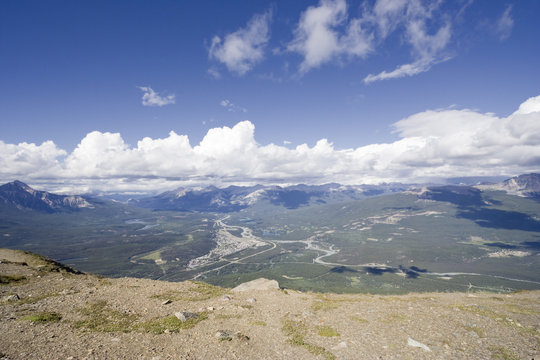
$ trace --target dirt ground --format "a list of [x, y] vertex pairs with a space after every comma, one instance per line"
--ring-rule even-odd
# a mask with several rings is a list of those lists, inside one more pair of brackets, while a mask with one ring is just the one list
[[[132, 278], [106, 279], [93, 275], [72, 273], [67, 269], [37, 256], [0, 248], [0, 359], [540, 359], [540, 291], [507, 294], [481, 293], [423, 293], [397, 296], [321, 294], [282, 290], [236, 292], [196, 282], [175, 283]], [[174, 315], [181, 312], [189, 319], [183, 322]]]

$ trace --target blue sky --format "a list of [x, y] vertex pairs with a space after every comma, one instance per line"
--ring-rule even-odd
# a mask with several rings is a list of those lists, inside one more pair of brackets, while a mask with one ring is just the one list
[[[270, 179], [326, 181], [343, 178], [350, 182], [402, 179], [469, 173], [469, 162], [441, 171], [441, 150], [421, 167], [430, 169], [420, 172], [384, 166], [399, 159], [381, 156], [351, 174], [337, 168], [329, 175], [325, 161], [315, 155], [317, 142], [325, 138], [333, 154], [362, 149], [354, 160], [346, 159], [343, 164], [365, 162], [371, 147], [392, 144], [396, 147], [412, 133], [421, 133], [427, 139], [436, 136], [425, 131], [412, 131], [405, 119], [430, 115], [423, 129], [429, 129], [445, 115], [472, 112], [482, 119], [488, 114], [500, 122], [512, 122], [509, 117], [528, 99], [540, 95], [539, 1], [445, 1], [397, 0], [362, 1], [340, 0], [316, 1], [43, 1], [7, 0], [0, 2], [0, 154], [4, 159], [0, 177], [3, 181], [15, 177], [41, 183], [54, 176], [38, 166], [45, 163], [49, 169], [58, 167], [58, 177], [73, 179], [73, 189], [91, 190], [98, 186], [84, 178], [125, 178], [132, 182], [156, 174], [152, 169], [163, 169], [164, 179], [157, 187], [168, 188], [188, 179], [192, 182], [210, 178], [236, 182], [243, 173], [252, 182]], [[132, 155], [142, 138], [170, 139], [169, 132], [188, 136], [191, 153], [212, 128], [226, 135], [229, 128], [247, 137], [221, 147], [252, 146], [263, 154], [264, 172], [240, 165], [208, 170], [168, 166]], [[477, 175], [505, 175], [537, 168], [536, 157], [515, 162], [516, 158], [501, 160], [499, 153], [477, 152], [498, 166], [477, 171]], [[102, 157], [107, 147], [117, 146], [114, 161], [127, 156], [141, 166], [136, 169], [119, 162], [120, 172], [111, 171], [104, 164], [76, 165], [76, 153]], [[315, 159], [311, 170], [300, 170], [303, 143]], [[522, 139], [539, 129], [516, 123]], [[180, 162], [191, 156], [177, 149], [169, 153]], [[90, 133], [95, 135], [94, 148], [80, 146]], [[199, 155], [213, 158], [200, 147]], [[425, 160], [426, 148], [416, 153]]]

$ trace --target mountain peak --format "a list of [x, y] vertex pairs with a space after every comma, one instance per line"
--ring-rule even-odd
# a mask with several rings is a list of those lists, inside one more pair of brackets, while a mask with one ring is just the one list
[[84, 207], [93, 207], [90, 203], [80, 196], [71, 196], [59, 195], [43, 191], [36, 190], [19, 180], [14, 181], [0, 186], [0, 204], [4, 204], [9, 206], [13, 206], [20, 210], [25, 209], [46, 212], [68, 211]]
[[508, 179], [503, 182], [503, 186], [508, 192], [513, 193], [524, 196], [530, 196], [535, 197], [540, 195], [540, 174], [536, 173], [530, 173], [528, 174], [524, 174]]

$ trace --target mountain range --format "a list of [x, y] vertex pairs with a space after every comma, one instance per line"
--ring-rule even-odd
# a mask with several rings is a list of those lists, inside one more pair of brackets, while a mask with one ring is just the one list
[[[224, 188], [212, 186], [201, 188], [180, 188], [153, 196], [137, 199], [129, 199], [126, 204], [154, 210], [162, 210], [228, 213], [262, 204], [292, 209], [314, 205], [329, 204], [362, 199], [385, 194], [403, 192], [408, 190], [424, 188], [431, 190], [420, 193], [419, 198], [438, 200], [452, 196], [454, 202], [461, 198], [472, 201], [474, 193], [478, 202], [480, 190], [497, 190], [504, 191], [512, 195], [534, 198], [540, 197], [540, 174], [532, 173], [516, 176], [498, 183], [473, 186], [459, 185], [449, 185], [442, 187], [437, 185], [429, 186], [396, 183], [375, 185], [343, 185], [335, 183], [320, 185], [269, 186], [259, 185], [245, 187], [241, 186], [231, 186]], [[88, 196], [70, 195], [59, 195], [34, 189], [18, 180], [0, 186], [0, 203], [18, 209], [28, 209], [51, 213], [55, 212], [72, 211], [83, 208], [93, 208], [96, 204], [97, 199]]]

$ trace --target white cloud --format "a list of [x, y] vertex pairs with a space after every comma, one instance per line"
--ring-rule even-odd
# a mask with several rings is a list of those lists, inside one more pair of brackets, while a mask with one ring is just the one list
[[269, 25], [272, 15], [270, 11], [260, 15], [256, 15], [248, 22], [247, 26], [225, 36], [224, 39], [218, 36], [213, 37], [209, 51], [209, 57], [218, 61], [226, 65], [227, 69], [240, 75], [243, 75], [252, 69], [254, 65], [262, 60], [264, 56], [264, 51], [269, 38]]
[[192, 146], [187, 135], [181, 135], [171, 132], [163, 139], [142, 138], [134, 147], [126, 144], [120, 134], [94, 131], [85, 136], [75, 150], [68, 154], [49, 140], [40, 145], [23, 143], [19, 144], [7, 144], [0, 141], [0, 181], [7, 182], [16, 178], [33, 183], [56, 183], [60, 189], [68, 189], [74, 192], [103, 190], [112, 191], [142, 191], [170, 189], [182, 185], [208, 184], [297, 182], [314, 183], [334, 182], [354, 184], [396, 181], [413, 182], [460, 176], [507, 176], [536, 171], [540, 168], [540, 95], [524, 101], [515, 112], [506, 117], [464, 109], [427, 110], [410, 116], [395, 123], [394, 128], [400, 139], [392, 143], [374, 144], [353, 149], [337, 149], [326, 139], [321, 139], [313, 147], [304, 144], [291, 148], [275, 144], [261, 145], [255, 139], [255, 126], [249, 121], [240, 122], [233, 127], [212, 128], [198, 145]]
[[46, 141], [39, 145], [31, 143], [8, 144], [0, 140], [0, 178], [5, 179], [12, 179], [8, 181], [20, 178], [56, 177], [58, 173], [60, 164], [57, 159], [67, 154], [64, 150], [60, 149], [51, 141]]
[[171, 104], [175, 104], [175, 95], [173, 94], [165, 96], [161, 96], [157, 93], [150, 87], [143, 87], [139, 87], [139, 89], [144, 92], [142, 99], [142, 104], [145, 106], [155, 106], [160, 107]]
[[499, 39], [502, 41], [508, 38], [511, 34], [514, 25], [514, 21], [510, 14], [512, 9], [512, 5], [509, 5], [505, 10], [497, 22], [496, 28], [496, 32], [499, 36]]
[[207, 71], [208, 75], [216, 80], [221, 78], [221, 73], [217, 70], [214, 68], [209, 68]]
[[238, 106], [226, 99], [225, 99], [220, 102], [220, 106], [224, 107], [227, 111], [231, 112], [235, 112], [239, 111], [245, 113], [247, 112], [247, 109], [240, 106]]
[[345, 0], [321, 0], [318, 6], [311, 6], [302, 14], [296, 29], [294, 40], [286, 47], [290, 51], [300, 53], [304, 59], [300, 66], [300, 72], [304, 73], [323, 64], [343, 55], [347, 55], [355, 57], [365, 57], [372, 49], [372, 36], [366, 33], [362, 27], [362, 20], [354, 19], [347, 24], [347, 5]]
[[[451, 58], [443, 54], [451, 39], [451, 24], [448, 22], [443, 23], [434, 34], [429, 34], [427, 28], [428, 22], [432, 21], [433, 14], [439, 4], [433, 3], [424, 7], [420, 1], [416, 0], [402, 0], [394, 1], [386, 0], [384, 1], [378, 1], [375, 6], [375, 17], [383, 35], [386, 35], [397, 27], [401, 22], [405, 30], [405, 39], [411, 47], [411, 51], [414, 59], [412, 63], [400, 65], [393, 71], [383, 71], [376, 75], [370, 74], [364, 78], [364, 83], [370, 83], [376, 81], [413, 76], [429, 70], [434, 64], [446, 61]], [[383, 2], [386, 6], [376, 7]]]
[[[376, 48], [383, 45], [385, 41], [392, 33], [400, 31], [405, 42], [411, 49], [412, 63], [398, 65], [394, 71], [383, 71], [378, 74], [370, 74], [363, 80], [367, 83], [376, 81], [415, 75], [429, 70], [433, 65], [450, 59], [444, 52], [450, 42], [452, 25], [447, 21], [451, 17], [438, 14], [440, 2], [423, 2], [419, 0], [378, 0], [371, 6], [367, 3], [363, 4], [361, 17], [349, 18], [346, 0], [321, 0], [317, 6], [310, 6], [302, 13], [294, 34], [294, 38], [287, 46], [288, 51], [299, 53], [303, 58], [299, 68], [300, 74], [304, 74], [312, 69], [333, 61], [361, 59], [375, 53]], [[435, 31], [427, 30], [435, 28]]]

